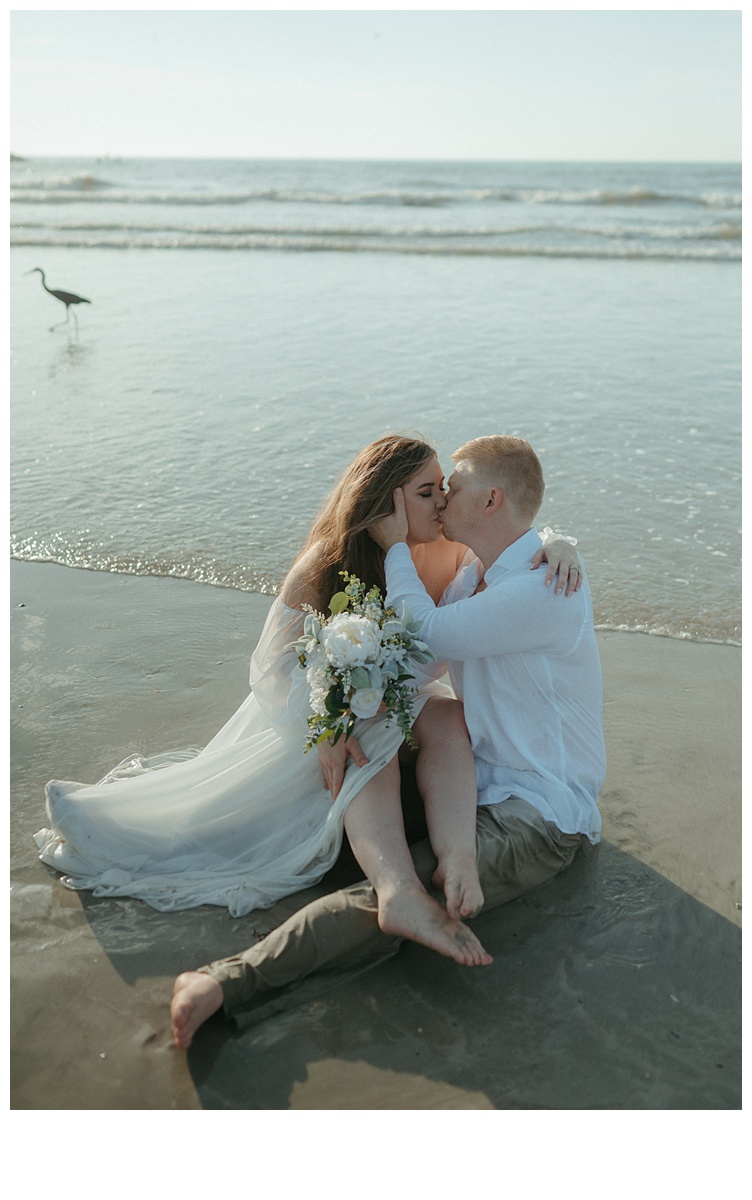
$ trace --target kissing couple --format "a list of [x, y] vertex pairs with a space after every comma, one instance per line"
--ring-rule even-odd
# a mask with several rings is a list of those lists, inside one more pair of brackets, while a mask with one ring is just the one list
[[[447, 489], [435, 449], [420, 439], [389, 435], [369, 445], [353, 461], [325, 502], [270, 612], [250, 664], [251, 693], [204, 750], [126, 760], [95, 786], [53, 780], [46, 789], [49, 826], [35, 835], [42, 860], [63, 873], [65, 884], [101, 895], [138, 897], [163, 912], [214, 903], [238, 917], [319, 882], [335, 864], [346, 836], [364, 880], [313, 901], [248, 950], [178, 976], [171, 1005], [175, 1044], [186, 1049], [201, 1024], [222, 1006], [226, 1016], [250, 1013], [266, 999], [317, 970], [350, 962], [379, 961], [410, 938], [468, 967], [492, 962], [466, 920], [541, 885], [570, 864], [583, 840], [600, 840], [599, 792], [605, 775], [600, 668], [585, 570], [569, 539], [543, 540], [533, 526], [545, 492], [541, 465], [529, 442], [502, 435], [477, 438], [456, 450]], [[309, 609], [325, 612], [344, 572], [380, 589], [391, 609], [406, 608], [435, 661], [412, 666], [412, 751], [406, 747], [402, 729], [383, 711], [355, 721], [352, 736], [319, 744], [317, 754], [303, 754], [312, 698], [295, 649]], [[400, 760], [412, 756], [429, 838], [409, 848], [401, 805]]]

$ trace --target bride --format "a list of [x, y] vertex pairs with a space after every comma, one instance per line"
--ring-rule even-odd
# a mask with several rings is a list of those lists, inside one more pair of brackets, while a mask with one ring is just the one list
[[[381, 714], [355, 722], [355, 737], [320, 749], [319, 758], [303, 753], [310, 707], [306, 678], [292, 644], [303, 634], [304, 603], [326, 612], [329, 598], [342, 587], [338, 572], [345, 570], [385, 592], [383, 553], [368, 535], [368, 528], [392, 510], [394, 488], [405, 489], [411, 553], [427, 591], [437, 603], [469, 551], [445, 539], [440, 519], [444, 505], [443, 478], [433, 447], [422, 441], [391, 434], [369, 445], [358, 455], [324, 503], [304, 547], [273, 604], [251, 660], [249, 697], [203, 750], [127, 759], [95, 785], [53, 780], [46, 789], [49, 826], [35, 834], [40, 859], [62, 873], [65, 886], [93, 891], [96, 896], [136, 896], [162, 912], [209, 904], [227, 907], [232, 916], [242, 915], [317, 883], [337, 860], [346, 830], [354, 853], [367, 878], [373, 862], [386, 859], [393, 865], [391, 884], [379, 895], [380, 923], [469, 964], [490, 960], [461, 919], [483, 904], [475, 863], [475, 768], [461, 707], [448, 686], [437, 681], [444, 664], [414, 667], [413, 731], [418, 745], [416, 771], [430, 837], [439, 864], [436, 879], [447, 895], [445, 910], [417, 882], [405, 839], [400, 805], [398, 752], [403, 739], [398, 726]], [[549, 575], [560, 559], [549, 551]]]

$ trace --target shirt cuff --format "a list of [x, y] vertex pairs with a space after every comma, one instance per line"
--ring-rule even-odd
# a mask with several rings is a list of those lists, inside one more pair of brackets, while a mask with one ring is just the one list
[[[385, 569], [387, 564], [391, 562], [398, 566], [400, 562], [412, 561], [412, 557], [406, 542], [397, 542], [390, 548], [385, 557]], [[403, 556], [407, 555], [407, 559]]]
[[562, 533], [555, 532], [549, 527], [544, 527], [543, 531], [540, 535], [543, 546], [547, 546], [556, 540], [561, 540], [568, 543], [573, 546], [577, 546], [578, 542], [576, 538]]

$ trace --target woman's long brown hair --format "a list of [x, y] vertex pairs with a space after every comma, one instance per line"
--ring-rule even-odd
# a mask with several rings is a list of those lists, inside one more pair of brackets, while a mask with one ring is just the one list
[[376, 521], [394, 511], [393, 494], [395, 488], [404, 486], [413, 475], [436, 457], [436, 449], [424, 440], [388, 434], [367, 446], [348, 467], [323, 504], [298, 559], [315, 546], [317, 555], [306, 572], [306, 583], [323, 609], [334, 593], [343, 589], [343, 582], [339, 573], [344, 570], [357, 577], [369, 588], [376, 585], [385, 593], [384, 554], [366, 531]]

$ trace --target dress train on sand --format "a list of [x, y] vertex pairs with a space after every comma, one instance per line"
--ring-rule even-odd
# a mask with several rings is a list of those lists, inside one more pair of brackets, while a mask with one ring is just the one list
[[[395, 755], [403, 739], [397, 723], [381, 715], [357, 722], [354, 731], [370, 763], [359, 769], [349, 760], [343, 786], [335, 802], [323, 785], [317, 753], [303, 753], [310, 709], [307, 682], [291, 644], [302, 634], [304, 614], [275, 600], [251, 660], [249, 697], [206, 747], [147, 758], [132, 755], [95, 785], [53, 780], [46, 789], [49, 826], [34, 835], [42, 860], [62, 873], [64, 885], [103, 896], [129, 896], [142, 899], [157, 910], [168, 911], [209, 904], [227, 907], [233, 917], [273, 905], [278, 899], [317, 883], [336, 860], [342, 844], [344, 815], [355, 794]], [[419, 670], [413, 708], [415, 718], [431, 695], [452, 695], [451, 689], [435, 680], [444, 667], [434, 663]]]

